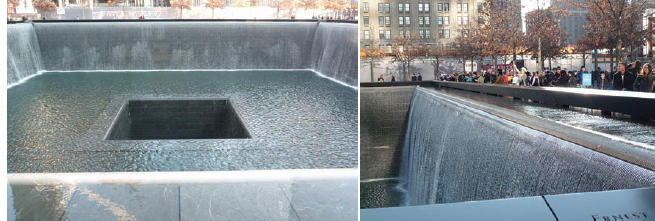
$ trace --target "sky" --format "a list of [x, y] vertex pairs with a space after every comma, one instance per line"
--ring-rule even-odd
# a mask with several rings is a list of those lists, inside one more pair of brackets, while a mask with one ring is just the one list
[[549, 6], [550, 1], [546, 0], [522, 0], [521, 3], [522, 7], [521, 11], [522, 15], [523, 26], [523, 30], [525, 33], [525, 14], [528, 12], [535, 10], [540, 6], [542, 7], [540, 8], [544, 8]]

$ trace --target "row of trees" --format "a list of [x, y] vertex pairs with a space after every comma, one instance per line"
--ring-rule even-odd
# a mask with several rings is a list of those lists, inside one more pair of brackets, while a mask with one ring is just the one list
[[[550, 60], [571, 53], [582, 54], [585, 59], [587, 52], [594, 51], [597, 65], [598, 50], [608, 49], [612, 58], [616, 57], [616, 62], [626, 62], [628, 50], [633, 60], [636, 56], [636, 47], [644, 45], [648, 33], [642, 26], [642, 20], [645, 7], [645, 0], [588, 0], [579, 2], [574, 5], [588, 12], [587, 20], [588, 24], [584, 27], [587, 32], [574, 48], [567, 48], [565, 41], [567, 34], [560, 26], [559, 22], [568, 12], [568, 8], [556, 7], [541, 8], [526, 14], [526, 33], [522, 31], [521, 23], [517, 16], [520, 16], [520, 5], [513, 5], [503, 1], [485, 0], [483, 10], [478, 13], [479, 19], [469, 19], [473, 21], [458, 31], [448, 47], [438, 44], [431, 44], [428, 39], [422, 39], [416, 34], [401, 36], [395, 36], [391, 54], [394, 62], [400, 63], [404, 69], [404, 74], [409, 77], [409, 67], [415, 60], [422, 60], [430, 62], [435, 69], [435, 74], [439, 72], [440, 61], [444, 58], [457, 58], [464, 66], [467, 61], [481, 60], [486, 57], [492, 59], [495, 71], [498, 58], [503, 59], [504, 64], [509, 59], [516, 61], [516, 55], [530, 55], [538, 61], [539, 72], [543, 70], [544, 63], [547, 59], [550, 67]], [[383, 55], [380, 49], [371, 41], [371, 47], [363, 50], [363, 61], [371, 66], [371, 77], [375, 79], [372, 72], [374, 66]]]
[[[277, 9], [279, 14], [280, 10], [288, 10], [291, 17], [294, 16], [297, 9], [311, 10], [320, 9], [325, 9], [332, 10], [336, 13], [334, 17], [338, 16], [338, 12], [346, 9], [349, 7], [350, 1], [346, 0], [275, 0], [274, 5]], [[33, 0], [32, 2], [34, 7], [44, 13], [47, 13], [57, 8], [56, 4], [51, 0]], [[180, 10], [180, 15], [181, 17], [184, 9], [190, 10], [192, 5], [192, 0], [170, 0], [171, 7], [175, 8]], [[204, 7], [212, 9], [212, 18], [214, 18], [215, 10], [218, 9], [222, 9], [226, 7], [226, 0], [208, 0]], [[238, 6], [255, 6], [260, 4], [260, 0], [242, 0], [233, 3]], [[7, 0], [7, 7], [15, 7], [20, 3], [19, 0]]]

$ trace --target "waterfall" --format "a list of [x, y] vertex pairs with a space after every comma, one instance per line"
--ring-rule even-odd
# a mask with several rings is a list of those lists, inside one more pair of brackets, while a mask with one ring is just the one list
[[35, 74], [43, 69], [42, 66], [39, 46], [35, 32], [35, 30], [32, 24], [11, 24], [7, 26], [7, 86], [16, 83], [25, 78]]
[[631, 164], [606, 155], [529, 128], [464, 105], [437, 92], [419, 87], [414, 93], [411, 102], [401, 165], [401, 177], [405, 179], [409, 205], [419, 205], [545, 195], [636, 188], [655, 185], [655, 172]]
[[131, 70], [246, 69], [312, 69], [326, 76], [353, 86], [357, 86], [358, 78], [357, 24], [301, 22], [100, 22], [78, 23], [73, 22], [41, 23], [10, 25], [8, 29], [8, 40], [17, 44], [8, 44], [8, 64], [9, 70], [8, 85], [36, 73], [38, 70], [55, 71], [110, 70]]
[[357, 86], [358, 80], [358, 26], [355, 24], [327, 23], [319, 23], [313, 43], [311, 58], [311, 68], [327, 76], [351, 85]]

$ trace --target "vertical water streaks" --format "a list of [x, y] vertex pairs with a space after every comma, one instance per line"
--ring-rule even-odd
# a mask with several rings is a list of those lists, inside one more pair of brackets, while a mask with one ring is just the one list
[[7, 26], [7, 85], [16, 83], [22, 79], [35, 74], [43, 69], [42, 66], [39, 46], [35, 32], [32, 24], [12, 24]]
[[410, 107], [401, 167], [401, 177], [405, 180], [408, 193], [408, 205], [420, 205], [531, 196], [624, 189], [655, 186], [655, 172], [594, 151], [464, 105], [442, 96], [437, 92], [419, 87], [414, 93]]
[[323, 22], [318, 25], [313, 43], [311, 58], [311, 68], [327, 76], [351, 85], [356, 86], [358, 81], [358, 33], [357, 35], [358, 28], [356, 24], [327, 23]]
[[115, 22], [70, 23], [63, 22], [10, 25], [8, 29], [9, 46], [8, 53], [8, 85], [41, 71], [151, 70], [214, 70], [237, 69], [312, 69], [321, 74], [352, 86], [357, 86], [358, 53], [357, 24], [300, 22]]

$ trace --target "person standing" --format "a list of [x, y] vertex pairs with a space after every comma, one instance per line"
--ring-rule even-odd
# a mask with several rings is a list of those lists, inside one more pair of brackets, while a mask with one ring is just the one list
[[411, 81], [417, 81], [417, 78], [416, 74], [412, 74]]
[[417, 78], [418, 81], [422, 81], [422, 77], [420, 72], [419, 71]]
[[381, 74], [377, 80], [377, 82], [384, 82], [383, 74], [382, 76]]
[[391, 82], [395, 82], [396, 80], [395, 79], [395, 75], [392, 75]]
[[592, 72], [592, 87], [596, 89], [599, 89], [598, 82], [599, 77], [600, 79], [601, 68], [599, 67], [598, 66], [596, 70]]
[[618, 67], [618, 71], [613, 75], [613, 90], [630, 91], [634, 90], [633, 89], [634, 79], [634, 75], [627, 70], [626, 69], [626, 64], [624, 63], [619, 63]]
[[653, 81], [655, 81], [655, 78], [652, 73], [652, 67], [650, 63], [645, 63], [643, 66], [642, 70], [640, 72], [637, 76], [633, 85], [633, 89], [634, 91], [645, 92], [653, 92]]

